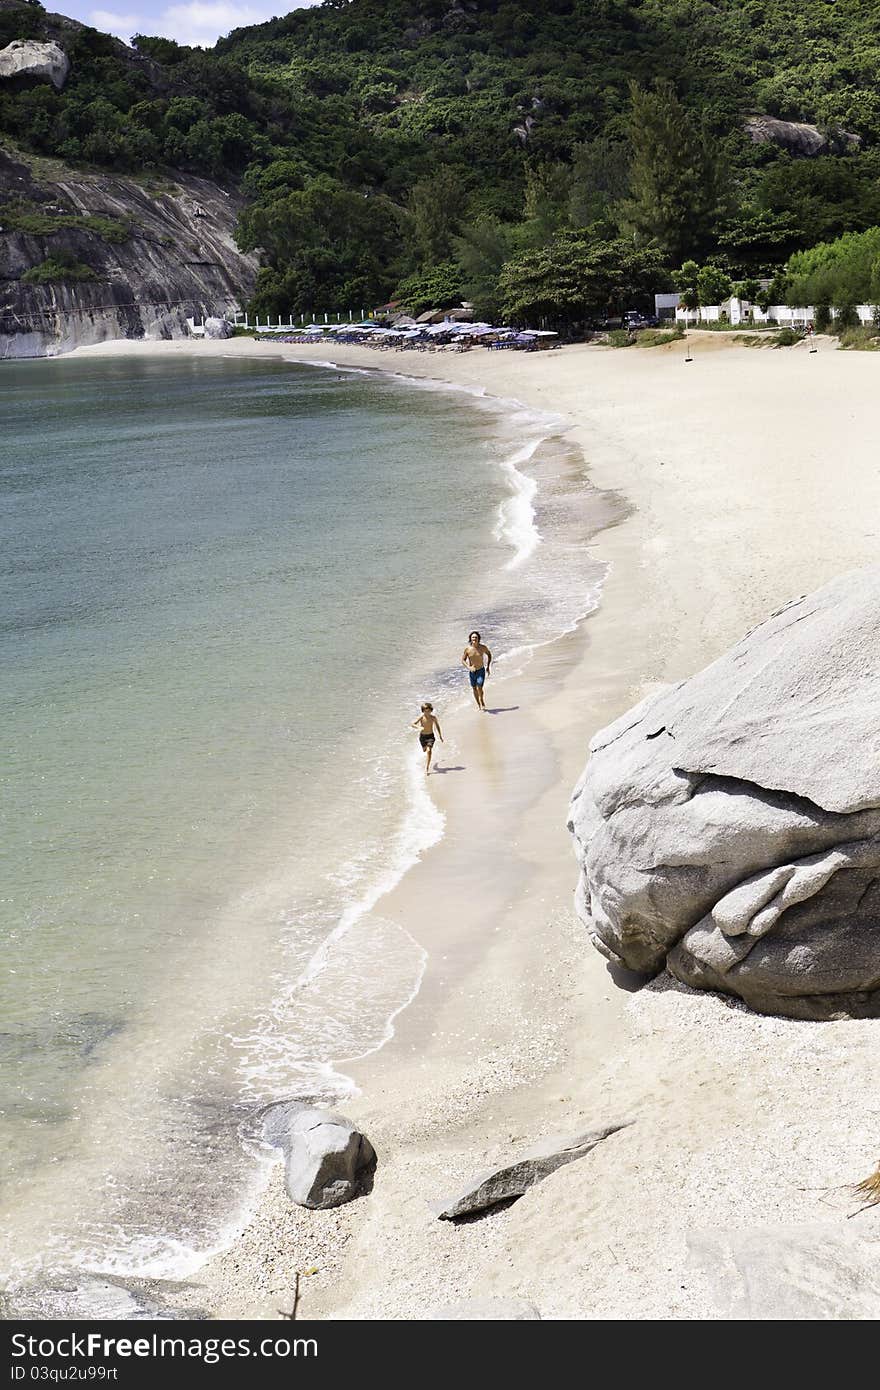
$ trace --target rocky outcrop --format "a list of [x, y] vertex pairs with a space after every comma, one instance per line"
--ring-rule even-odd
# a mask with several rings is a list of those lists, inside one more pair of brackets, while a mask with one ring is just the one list
[[505, 1164], [478, 1175], [457, 1193], [433, 1204], [434, 1214], [444, 1220], [454, 1220], [520, 1197], [531, 1187], [562, 1167], [585, 1156], [602, 1141], [626, 1126], [627, 1121], [603, 1126], [574, 1136], [556, 1136], [541, 1141]]
[[211, 316], [206, 319], [204, 323], [204, 336], [211, 339], [217, 339], [221, 340], [230, 338], [234, 332], [233, 325], [227, 320], [221, 317]]
[[346, 1118], [297, 1102], [287, 1102], [272, 1108], [264, 1120], [264, 1135], [268, 1143], [281, 1149], [285, 1160], [285, 1185], [289, 1196], [295, 1204], [312, 1209], [327, 1209], [344, 1204], [370, 1188], [376, 1165], [376, 1154], [368, 1139]]
[[699, 675], [654, 694], [594, 738], [584, 776], [574, 794], [570, 824], [581, 866], [576, 907], [598, 949], [611, 960], [648, 975], [667, 967], [684, 984], [734, 994], [760, 1012], [814, 1019], [880, 1015], [880, 566], [842, 576], [819, 591], [783, 607]]
[[[66, 171], [60, 165], [52, 176], [35, 178], [27, 165], [0, 153], [0, 357], [27, 357], [58, 354], [80, 345], [115, 338], [167, 338], [187, 336], [187, 318], [229, 317], [248, 300], [256, 277], [257, 260], [238, 251], [233, 236], [239, 208], [238, 198], [207, 180], [177, 174], [148, 183], [116, 175]], [[89, 268], [89, 279], [28, 284], [25, 273], [61, 256]], [[123, 237], [111, 239], [101, 232], [107, 220]], [[38, 217], [13, 216], [24, 208]]]
[[55, 41], [41, 42], [30, 40], [14, 40], [0, 51], [0, 79], [24, 77], [49, 81], [58, 91], [63, 87], [69, 73], [70, 63], [63, 49]]
[[754, 144], [773, 143], [796, 157], [810, 158], [825, 154], [850, 153], [857, 151], [861, 145], [861, 138], [856, 134], [837, 129], [824, 131], [814, 124], [781, 120], [767, 115], [754, 115], [746, 118], [744, 125], [745, 132]]

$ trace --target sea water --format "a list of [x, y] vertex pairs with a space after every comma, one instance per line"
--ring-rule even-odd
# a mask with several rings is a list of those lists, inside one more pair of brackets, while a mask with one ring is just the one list
[[0, 447], [3, 707], [0, 1046], [2, 1269], [46, 1314], [76, 1311], [92, 1276], [182, 1276], [227, 1238], [254, 1195], [259, 1108], [288, 1095], [338, 1100], [349, 1086], [343, 1062], [381, 1046], [418, 987], [426, 959], [417, 938], [381, 917], [381, 896], [443, 833], [442, 817], [429, 797], [409, 723], [426, 697], [442, 712], [461, 694], [460, 650], [473, 626], [510, 665], [593, 607], [601, 573], [589, 557], [584, 470], [547, 445], [560, 423], [519, 408], [380, 375], [232, 358], [81, 359], [0, 365]]

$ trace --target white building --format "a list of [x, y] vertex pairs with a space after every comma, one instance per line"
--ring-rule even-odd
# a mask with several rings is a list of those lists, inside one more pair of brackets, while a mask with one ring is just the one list
[[[678, 306], [675, 310], [676, 321], [684, 326], [696, 326], [701, 323], [728, 322], [732, 328], [747, 323], [805, 328], [807, 324], [815, 321], [815, 306], [770, 305], [765, 313], [757, 304], [731, 297], [718, 306], [701, 306], [697, 309], [688, 309]], [[866, 304], [855, 306], [860, 324], [864, 326], [875, 323], [880, 307]], [[830, 311], [832, 319], [837, 316], [833, 307]]]
[[[769, 325], [774, 324], [785, 326], [804, 327], [815, 318], [814, 306], [801, 306], [772, 305], [765, 311], [758, 305], [732, 295], [720, 304], [712, 306], [701, 306], [697, 309], [687, 309], [680, 306], [675, 311], [675, 320], [683, 325], [696, 326], [701, 323], [715, 323], [726, 322], [735, 327], [750, 323]], [[871, 318], [870, 312], [864, 320], [860, 312], [860, 318], [864, 322]]]
[[673, 319], [680, 302], [680, 293], [654, 293], [655, 317], [662, 319]]

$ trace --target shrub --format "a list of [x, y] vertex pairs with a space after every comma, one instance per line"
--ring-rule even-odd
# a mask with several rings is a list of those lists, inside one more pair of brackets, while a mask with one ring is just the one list
[[846, 329], [840, 336], [839, 345], [841, 349], [849, 350], [876, 351], [880, 350], [880, 339], [874, 329], [865, 327], [859, 327]]
[[844, 301], [835, 307], [835, 318], [834, 322], [835, 330], [839, 333], [844, 330], [859, 327], [859, 320], [854, 303], [850, 301]]
[[636, 341], [636, 336], [632, 334], [627, 330], [622, 328], [610, 331], [607, 335], [607, 344], [615, 348], [624, 348], [633, 345]]
[[802, 331], [787, 327], [780, 330], [775, 336], [774, 346], [779, 347], [789, 347], [794, 345], [803, 340], [804, 334]]
[[0, 226], [6, 231], [16, 231], [30, 235], [46, 237], [65, 230], [84, 230], [100, 237], [106, 241], [117, 244], [126, 241], [131, 233], [131, 225], [126, 221], [98, 215], [81, 215], [73, 213], [48, 213], [35, 204], [24, 200], [14, 200], [0, 207]]
[[21, 276], [22, 282], [33, 284], [46, 284], [56, 282], [77, 282], [96, 279], [95, 272], [85, 264], [62, 254], [51, 256], [41, 263], [31, 268]]
[[120, 244], [126, 241], [131, 233], [131, 225], [126, 221], [120, 220], [98, 215], [86, 215], [84, 216], [71, 218], [69, 224], [91, 232], [106, 241], [113, 244]]
[[817, 332], [826, 332], [829, 328], [832, 322], [831, 317], [830, 307], [828, 303], [818, 303], [816, 309], [814, 325]]
[[637, 344], [641, 347], [649, 347], [660, 346], [674, 341], [683, 340], [684, 332], [680, 326], [673, 330], [646, 329], [637, 334]]

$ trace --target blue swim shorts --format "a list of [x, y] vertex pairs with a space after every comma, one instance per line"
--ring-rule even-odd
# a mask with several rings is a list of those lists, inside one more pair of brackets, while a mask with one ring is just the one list
[[469, 674], [470, 684], [472, 688], [482, 688], [484, 684], [486, 672], [484, 666], [476, 670], [470, 670]]

